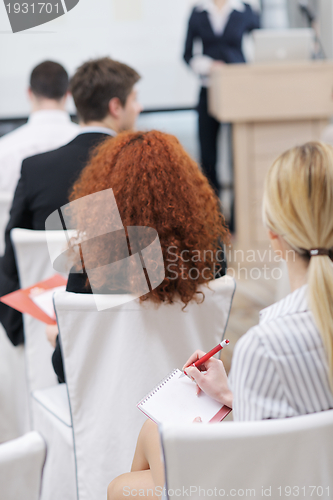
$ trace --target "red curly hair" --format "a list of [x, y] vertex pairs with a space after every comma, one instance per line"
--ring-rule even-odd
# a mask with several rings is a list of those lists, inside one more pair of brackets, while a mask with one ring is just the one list
[[[112, 188], [124, 227], [131, 226], [144, 226], [153, 228], [157, 231], [162, 249], [165, 266], [165, 278], [159, 286], [140, 299], [172, 303], [176, 297], [186, 304], [196, 297], [198, 285], [213, 279], [216, 271], [221, 265], [216, 253], [227, 240], [229, 234], [220, 207], [219, 200], [195, 161], [191, 159], [174, 136], [153, 130], [149, 132], [125, 132], [104, 141], [94, 152], [88, 164], [75, 184], [70, 195], [70, 201], [104, 190]], [[86, 232], [97, 223], [93, 209], [87, 207], [86, 213], [76, 213], [75, 222], [78, 232]], [[105, 262], [114, 249], [102, 243], [97, 253], [99, 260]], [[95, 287], [105, 286], [105, 276], [101, 267]], [[195, 278], [190, 270], [194, 267], [198, 270]], [[186, 251], [186, 259], [183, 259], [182, 251]], [[198, 261], [198, 251], [202, 257]]]

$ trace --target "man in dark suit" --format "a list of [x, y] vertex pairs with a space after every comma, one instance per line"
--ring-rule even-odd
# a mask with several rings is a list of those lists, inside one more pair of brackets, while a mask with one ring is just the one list
[[[132, 129], [136, 119], [142, 108], [138, 102], [135, 86], [140, 77], [136, 71], [126, 65], [106, 58], [86, 62], [77, 71], [71, 81], [71, 90], [82, 128], [78, 135], [68, 144], [56, 150], [25, 159], [22, 164], [21, 177], [17, 186], [5, 235], [6, 248], [4, 256], [0, 258], [0, 297], [20, 288], [19, 279], [13, 248], [10, 238], [10, 230], [16, 227], [38, 230], [45, 230], [45, 221], [50, 214], [68, 202], [68, 196], [72, 186], [86, 164], [92, 149], [105, 139], [122, 131]], [[17, 345], [24, 342], [23, 332], [22, 315], [13, 309], [0, 302], [0, 320], [13, 344]]]

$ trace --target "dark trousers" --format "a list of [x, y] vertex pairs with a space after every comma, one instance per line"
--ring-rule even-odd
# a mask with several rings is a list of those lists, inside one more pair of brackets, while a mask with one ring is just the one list
[[219, 129], [221, 124], [214, 118], [208, 114], [207, 88], [203, 87], [200, 92], [199, 102], [197, 107], [199, 122], [199, 137], [200, 149], [201, 163], [203, 170], [215, 191], [218, 195], [220, 187], [217, 178], [216, 168], [217, 158], [217, 141]]
[[[200, 153], [202, 168], [210, 183], [218, 195], [221, 188], [220, 184], [217, 178], [217, 173], [216, 169], [217, 161], [217, 141], [221, 123], [208, 114], [208, 107], [207, 88], [202, 87], [200, 92], [199, 103], [197, 109], [198, 113]], [[234, 201], [232, 201], [231, 216], [229, 223], [229, 228], [231, 232], [234, 232]], [[232, 141], [230, 135], [230, 151], [232, 151]]]

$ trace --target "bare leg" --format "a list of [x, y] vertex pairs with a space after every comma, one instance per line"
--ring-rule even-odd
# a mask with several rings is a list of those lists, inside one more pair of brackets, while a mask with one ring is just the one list
[[143, 426], [140, 432], [132, 465], [131, 472], [120, 476], [114, 479], [110, 484], [108, 488], [108, 500], [116, 500], [126, 498], [133, 498], [138, 496], [145, 497], [152, 499], [158, 499], [164, 485], [164, 470], [161, 458], [160, 438], [157, 426], [151, 420], [147, 420]]

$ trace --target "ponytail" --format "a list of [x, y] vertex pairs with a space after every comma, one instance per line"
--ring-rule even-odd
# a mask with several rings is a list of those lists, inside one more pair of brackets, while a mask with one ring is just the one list
[[321, 256], [311, 257], [308, 272], [308, 291], [309, 305], [314, 317], [315, 322], [321, 335], [328, 360], [329, 370], [329, 381], [333, 390], [333, 264], [329, 256], [319, 255]]
[[333, 392], [333, 263], [331, 259], [333, 255], [333, 147], [319, 142], [311, 142], [302, 146], [293, 148], [280, 156], [271, 167], [266, 177], [263, 204], [263, 217], [265, 225], [274, 233], [282, 236], [291, 248], [305, 258], [309, 257], [308, 276], [308, 296], [309, 306], [322, 339], [328, 363], [329, 377], [330, 384]]

